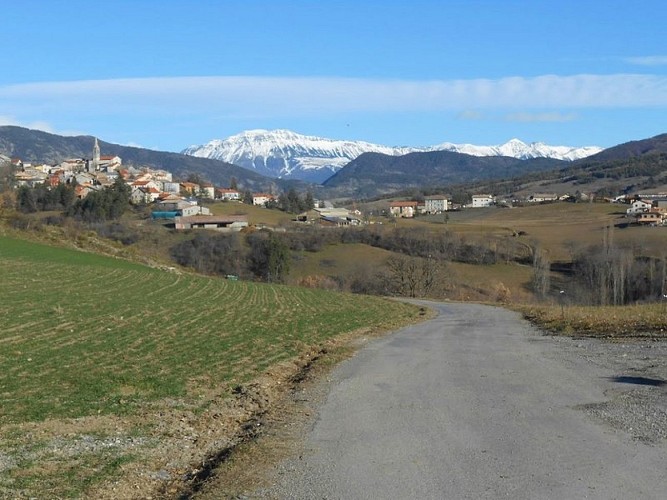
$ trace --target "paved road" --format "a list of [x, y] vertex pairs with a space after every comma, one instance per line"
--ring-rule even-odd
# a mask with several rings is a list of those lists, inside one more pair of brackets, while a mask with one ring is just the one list
[[286, 498], [369, 499], [499, 499], [574, 499], [585, 498], [608, 499], [667, 498], [667, 447], [663, 441], [647, 444], [633, 439], [631, 435], [608, 426], [584, 411], [585, 405], [606, 401], [614, 373], [586, 361], [560, 357], [555, 340], [541, 336], [515, 314], [498, 308], [466, 304], [439, 304], [439, 317], [420, 325], [409, 327], [369, 345], [334, 371], [332, 388], [307, 439], [302, 458], [283, 466], [282, 479], [266, 496]]

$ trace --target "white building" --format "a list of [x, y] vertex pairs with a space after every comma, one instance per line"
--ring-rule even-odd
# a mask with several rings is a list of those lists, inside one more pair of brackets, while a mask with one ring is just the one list
[[627, 215], [633, 215], [649, 211], [652, 207], [652, 203], [639, 199], [632, 203], [631, 207], [626, 210]]
[[449, 201], [447, 196], [441, 195], [434, 195], [432, 196], [426, 196], [424, 200], [425, 200], [425, 212], [427, 213], [434, 214], [442, 212], [447, 211], [449, 206]]
[[276, 198], [273, 195], [265, 193], [256, 193], [254, 194], [253, 195], [253, 205], [265, 206], [267, 202]]
[[488, 207], [494, 205], [495, 201], [495, 196], [488, 194], [478, 194], [472, 196], [472, 208], [477, 208]]

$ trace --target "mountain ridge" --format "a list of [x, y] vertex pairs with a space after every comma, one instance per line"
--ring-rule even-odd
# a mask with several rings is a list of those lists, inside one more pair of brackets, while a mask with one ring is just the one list
[[337, 140], [299, 134], [285, 129], [268, 130], [262, 129], [246, 130], [225, 139], [216, 139], [202, 145], [194, 145], [182, 150], [183, 154], [199, 157], [216, 159], [244, 167], [270, 177], [281, 178], [294, 178], [311, 182], [322, 183], [350, 162], [362, 154], [371, 152], [397, 156], [418, 152], [448, 151], [480, 157], [495, 156], [504, 156], [519, 159], [551, 158], [560, 160], [573, 161], [599, 152], [603, 149], [596, 146], [577, 147], [563, 146], [551, 146], [538, 142], [528, 144], [514, 138], [504, 144], [492, 146], [477, 146], [470, 144], [443, 143], [435, 146], [423, 147], [409, 147], [387, 146], [361, 141]]

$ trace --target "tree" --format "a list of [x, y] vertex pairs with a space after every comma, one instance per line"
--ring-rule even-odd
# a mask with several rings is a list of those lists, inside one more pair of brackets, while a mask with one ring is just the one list
[[288, 246], [278, 237], [272, 233], [268, 235], [261, 233], [255, 233], [248, 236], [247, 240], [250, 246], [249, 265], [252, 272], [260, 278], [268, 282], [282, 282], [289, 271], [290, 255]]
[[397, 256], [388, 258], [386, 265], [389, 272], [389, 278], [388, 285], [392, 292], [398, 295], [411, 297], [426, 296], [431, 293], [440, 280], [440, 264], [436, 259], [430, 258], [421, 258], [402, 256]]
[[253, 204], [253, 195], [251, 191], [249, 190], [245, 190], [243, 194], [243, 198], [242, 199], [243, 203], [251, 205]]
[[304, 210], [311, 210], [315, 207], [315, 203], [314, 198], [311, 192], [307, 192], [304, 198], [303, 207]]
[[20, 186], [17, 193], [17, 198], [16, 207], [20, 212], [27, 213], [32, 213], [38, 211], [37, 202], [34, 193], [33, 189], [26, 186]]
[[550, 262], [546, 253], [537, 245], [533, 247], [533, 270], [532, 287], [534, 292], [541, 297], [545, 297], [549, 291], [550, 283]]
[[236, 177], [232, 176], [230, 180], [230, 189], [237, 190], [238, 188], [237, 180]]

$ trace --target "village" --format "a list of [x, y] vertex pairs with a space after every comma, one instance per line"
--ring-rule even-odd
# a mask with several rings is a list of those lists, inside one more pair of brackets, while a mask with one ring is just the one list
[[[124, 166], [119, 156], [101, 155], [99, 144], [96, 138], [91, 158], [71, 158], [54, 165], [29, 163], [17, 158], [10, 159], [15, 171], [15, 187], [45, 185], [52, 189], [61, 184], [74, 185], [76, 197], [83, 200], [89, 193], [111, 186], [120, 178], [131, 188], [130, 203], [151, 205], [151, 219], [161, 221], [176, 230], [197, 229], [211, 229], [221, 231], [239, 231], [248, 226], [247, 215], [213, 215], [208, 207], [200, 202], [217, 201], [247, 203], [263, 207], [275, 206], [278, 196], [272, 193], [244, 193], [235, 186], [217, 187], [207, 181], [199, 183], [175, 180], [171, 172], [146, 166], [140, 167]], [[424, 196], [422, 200], [396, 200], [388, 203], [388, 209], [379, 212], [391, 218], [412, 218], [423, 215], [442, 214], [451, 211], [496, 207], [504, 208], [563, 202], [604, 202], [630, 205], [625, 212], [630, 223], [649, 226], [667, 226], [667, 193], [624, 195], [608, 198], [595, 198], [593, 194], [534, 193], [519, 199], [500, 198], [490, 194], [474, 194], [468, 204], [455, 203], [449, 195], [441, 194]], [[356, 208], [335, 207], [330, 201], [314, 200], [314, 207], [295, 216], [294, 222], [336, 227], [362, 224], [372, 222]]]

